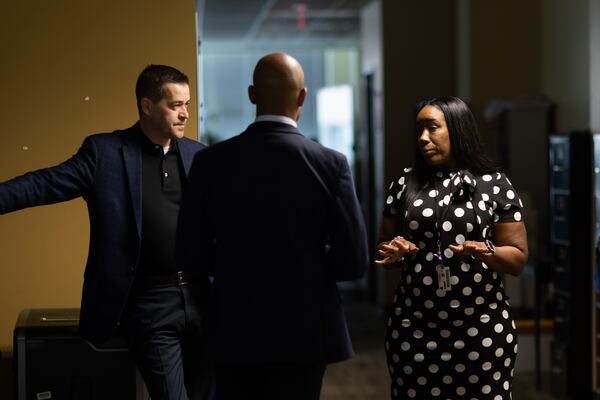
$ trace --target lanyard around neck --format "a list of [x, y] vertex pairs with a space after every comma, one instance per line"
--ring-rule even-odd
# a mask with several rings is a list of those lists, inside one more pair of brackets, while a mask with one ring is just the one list
[[[437, 236], [436, 239], [436, 252], [434, 255], [441, 263], [443, 259], [442, 254], [442, 243], [441, 230], [443, 229], [442, 222], [448, 211], [453, 200], [454, 192], [451, 192], [448, 196], [449, 196], [448, 205], [445, 201], [446, 196], [443, 197], [441, 201], [445, 206], [440, 216], [440, 207], [438, 203], [437, 196], [441, 193], [438, 190], [436, 178], [434, 177], [433, 181], [434, 185], [434, 189], [436, 192], [436, 197], [434, 203], [435, 208], [434, 211], [436, 219], [436, 224], [435, 222]], [[452, 181], [452, 175], [448, 178]]]

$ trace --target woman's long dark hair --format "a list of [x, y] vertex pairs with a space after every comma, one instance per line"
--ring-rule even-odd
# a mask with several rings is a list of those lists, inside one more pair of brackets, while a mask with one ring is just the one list
[[[449, 134], [451, 153], [458, 169], [467, 169], [475, 175], [480, 175], [497, 171], [496, 167], [485, 151], [472, 113], [468, 106], [460, 98], [449, 96], [442, 96], [418, 103], [416, 109], [415, 118], [422, 109], [427, 106], [432, 106], [437, 108], [443, 113]], [[426, 162], [418, 146], [416, 146], [414, 169], [421, 178], [431, 174], [433, 170]]]
[[[459, 98], [451, 96], [441, 96], [432, 99], [419, 102], [416, 107], [415, 118], [422, 109], [427, 106], [432, 106], [437, 108], [443, 113], [449, 134], [451, 154], [459, 170], [466, 169], [475, 175], [479, 175], [494, 172], [498, 170], [495, 164], [486, 154], [472, 113], [468, 106]], [[413, 166], [413, 172], [407, 181], [406, 194], [400, 208], [401, 212], [400, 216], [404, 219], [404, 212], [418, 193], [418, 191], [431, 177], [436, 170], [427, 164], [417, 144], [415, 148], [415, 160]]]

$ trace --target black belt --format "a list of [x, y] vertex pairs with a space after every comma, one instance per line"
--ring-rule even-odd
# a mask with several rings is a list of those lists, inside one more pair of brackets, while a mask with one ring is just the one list
[[144, 286], [183, 286], [189, 284], [193, 279], [193, 275], [179, 271], [173, 274], [163, 275], [143, 275], [138, 278], [138, 283]]

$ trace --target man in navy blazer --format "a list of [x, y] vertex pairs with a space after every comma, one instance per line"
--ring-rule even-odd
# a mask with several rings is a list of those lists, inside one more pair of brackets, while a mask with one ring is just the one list
[[216, 383], [218, 400], [260, 399], [265, 400], [318, 399], [326, 364], [349, 358], [353, 352], [336, 282], [362, 277], [368, 265], [366, 232], [348, 164], [343, 155], [320, 145], [302, 135], [296, 126], [306, 94], [302, 68], [295, 59], [285, 53], [273, 53], [262, 58], [256, 66], [249, 92], [250, 101], [256, 105], [256, 120], [241, 134], [198, 153], [193, 163], [181, 207], [177, 243], [177, 255], [181, 265], [189, 271], [195, 270], [213, 277], [209, 328], [216, 359]]
[[211, 365], [204, 348], [202, 312], [202, 298], [208, 294], [207, 281], [192, 276], [179, 268], [175, 261], [175, 234], [182, 189], [194, 155], [205, 146], [182, 136], [187, 121], [190, 98], [188, 78], [175, 68], [161, 65], [150, 65], [143, 70], [136, 83], [136, 94], [140, 121], [128, 129], [88, 136], [75, 156], [56, 166], [31, 172], [0, 184], [0, 214], [29, 207], [66, 201], [81, 196], [87, 203], [91, 229], [88, 260], [85, 270], [80, 317], [80, 331], [83, 337], [95, 343], [101, 343], [118, 331], [124, 334], [153, 400], [210, 399], [212, 388]]

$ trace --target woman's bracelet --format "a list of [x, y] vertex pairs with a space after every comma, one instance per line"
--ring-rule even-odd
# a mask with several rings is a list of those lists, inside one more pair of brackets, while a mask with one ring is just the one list
[[496, 249], [493, 243], [488, 239], [486, 239], [485, 242], [486, 247], [489, 253], [494, 254], [495, 254], [496, 250]]

